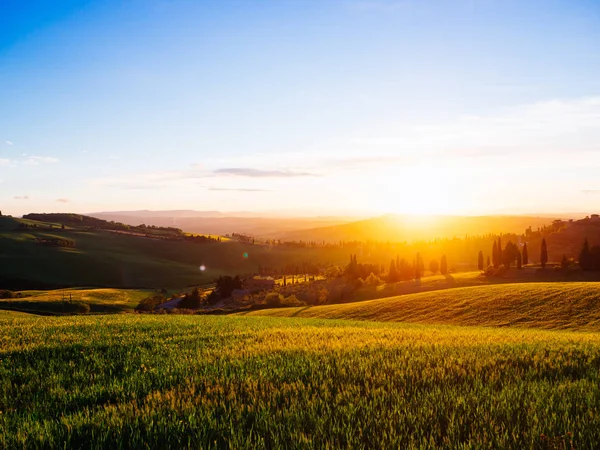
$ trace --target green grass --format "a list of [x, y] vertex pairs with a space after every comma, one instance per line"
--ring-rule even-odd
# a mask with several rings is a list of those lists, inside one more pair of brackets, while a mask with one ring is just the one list
[[393, 297], [354, 303], [308, 307], [262, 310], [246, 313], [250, 315], [365, 320], [459, 325], [531, 327], [553, 329], [571, 329], [600, 331], [600, 282], [549, 282], [547, 283], [526, 283], [502, 284], [448, 289]]
[[0, 310], [11, 310], [39, 314], [61, 314], [65, 312], [63, 307], [65, 302], [84, 303], [89, 304], [91, 313], [114, 313], [133, 310], [139, 303], [143, 299], [157, 294], [152, 290], [99, 289], [72, 288], [74, 289], [64, 289], [44, 291], [39, 290], [25, 291], [20, 291], [22, 298], [0, 300]]
[[571, 441], [574, 448], [594, 448], [600, 440], [600, 333], [409, 325], [386, 323], [254, 317], [160, 316], [115, 315], [78, 317], [0, 317], [0, 447], [7, 448], [309, 448], [551, 448], [545, 435], [556, 445]]

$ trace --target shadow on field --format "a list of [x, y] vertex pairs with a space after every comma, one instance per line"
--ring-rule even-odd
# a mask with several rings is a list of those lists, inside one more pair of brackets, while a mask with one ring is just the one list
[[12, 300], [8, 301], [0, 301], [0, 310], [14, 311], [42, 315], [69, 315], [85, 313], [119, 313], [126, 310], [122, 307], [114, 305], [94, 304], [88, 304], [81, 302], [57, 301], [17, 301]]

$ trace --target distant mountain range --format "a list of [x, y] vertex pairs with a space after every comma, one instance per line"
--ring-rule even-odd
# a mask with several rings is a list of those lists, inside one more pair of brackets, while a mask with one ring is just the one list
[[155, 211], [142, 210], [136, 211], [100, 212], [86, 214], [89, 216], [109, 221], [121, 222], [130, 225], [139, 225], [143, 223], [147, 225], [177, 227], [187, 232], [203, 234], [215, 234], [222, 235], [234, 233], [248, 234], [257, 237], [272, 237], [283, 233], [313, 228], [333, 226], [353, 221], [357, 218], [337, 217], [260, 217], [260, 213], [240, 212], [223, 213], [216, 211], [197, 211], [189, 210]]

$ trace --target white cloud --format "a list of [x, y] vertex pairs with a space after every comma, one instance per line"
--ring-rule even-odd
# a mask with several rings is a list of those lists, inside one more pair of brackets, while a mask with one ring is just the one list
[[11, 161], [8, 159], [4, 158], [0, 158], [0, 166], [6, 166], [10, 165]]
[[29, 156], [23, 161], [22, 162], [23, 165], [38, 166], [42, 164], [49, 164], [56, 163], [60, 160], [58, 159], [53, 157], [37, 156]]
[[12, 141], [8, 140], [6, 140], [5, 143], [10, 146], [14, 145], [14, 143]]

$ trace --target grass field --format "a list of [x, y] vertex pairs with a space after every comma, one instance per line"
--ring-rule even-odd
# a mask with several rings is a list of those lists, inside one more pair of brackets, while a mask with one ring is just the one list
[[412, 294], [354, 303], [293, 308], [284, 308], [256, 311], [244, 314], [267, 316], [389, 321], [398, 321], [418, 323], [487, 326], [511, 326], [556, 329], [574, 329], [600, 331], [600, 282], [548, 282], [546, 283], [525, 283], [503, 284], [457, 288]]
[[31, 291], [19, 291], [23, 298], [0, 300], [0, 310], [11, 310], [41, 314], [60, 314], [64, 312], [62, 307], [65, 302], [82, 303], [89, 305], [91, 313], [113, 313], [133, 310], [141, 300], [150, 296], [156, 295], [154, 291], [148, 290], [104, 289], [91, 289], [79, 288], [77, 289], [64, 289], [44, 291], [37, 290]]
[[0, 316], [0, 447], [83, 448], [266, 448], [367, 448], [572, 448], [593, 448], [600, 440], [600, 334], [575, 332], [410, 325], [387, 323], [257, 317], [157, 316], [126, 315], [70, 317]]

